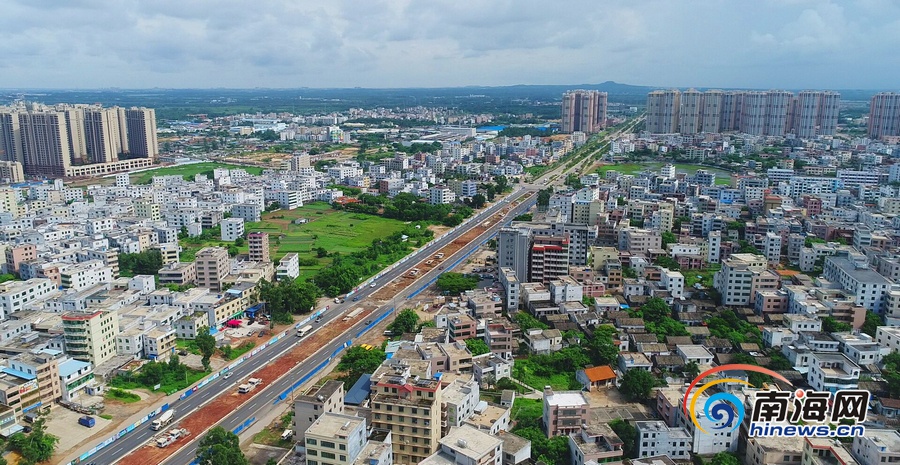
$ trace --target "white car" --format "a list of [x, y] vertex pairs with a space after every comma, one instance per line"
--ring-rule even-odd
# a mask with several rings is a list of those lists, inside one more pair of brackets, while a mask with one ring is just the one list
[[233, 373], [234, 372], [228, 372], [223, 375], [223, 379], [227, 379], [231, 377]]
[[369, 287], [372, 288], [376, 287], [376, 282], [372, 282]]

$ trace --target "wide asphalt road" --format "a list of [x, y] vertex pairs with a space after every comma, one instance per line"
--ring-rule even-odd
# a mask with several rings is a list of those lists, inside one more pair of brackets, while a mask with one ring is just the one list
[[[344, 333], [345, 337], [337, 338], [291, 370], [284, 376], [268, 386], [264, 384], [265, 391], [258, 394], [248, 402], [243, 404], [234, 412], [226, 417], [219, 425], [230, 432], [250, 418], [262, 418], [275, 408], [283, 408], [282, 404], [274, 405], [277, 397], [323, 362], [349, 339], [353, 337], [366, 326], [363, 320]], [[452, 255], [444, 258], [444, 269], [435, 268], [421, 276], [400, 293], [395, 300], [396, 305], [401, 306], [409, 294], [436, 279], [442, 273], [451, 269], [460, 259], [479, 247], [507, 223], [507, 219], [490, 225], [488, 229], [475, 239]], [[185, 446], [163, 463], [170, 464], [190, 464], [196, 456], [196, 441], [199, 437], [194, 437], [192, 442]], [[382, 284], [405, 274], [426, 256], [422, 256], [409, 261], [378, 280]], [[511, 211], [505, 218], [512, 218], [527, 211], [534, 203], [534, 199], [523, 203]], [[493, 207], [502, 208], [532, 189], [523, 189], [512, 194], [508, 201], [499, 202]], [[378, 309], [367, 318], [373, 320], [390, 310], [392, 303]], [[436, 251], [446, 243], [439, 240], [437, 245], [431, 247]], [[480, 216], [481, 221], [473, 221], [470, 225], [478, 225], [484, 220]], [[330, 312], [332, 316], [337, 316], [338, 312]], [[459, 231], [456, 237], [466, 231]], [[488, 212], [496, 212], [492, 207]]]
[[[224, 393], [231, 393], [237, 382], [245, 379], [262, 366], [261, 361], [271, 361], [301, 342], [295, 335], [290, 334], [267, 347], [233, 370], [230, 379], [218, 378], [184, 400], [172, 402], [171, 406], [175, 411], [173, 425], [205, 403]], [[271, 380], [265, 380], [261, 387], [265, 392], [258, 394], [235, 413], [226, 418], [222, 426], [230, 430], [247, 419], [258, 415], [252, 413], [247, 416], [246, 412], [258, 412], [263, 404], [271, 405], [275, 398], [290, 387], [294, 382], [324, 360], [346, 340], [356, 335], [365, 325], [361, 321], [334, 343], [319, 352], [293, 370], [290, 376], [282, 377], [272, 389]], [[158, 432], [150, 429], [148, 422], [122, 437], [90, 457], [84, 462], [101, 465], [114, 464], [122, 457], [150, 440]], [[427, 251], [386, 273], [376, 281], [376, 288], [364, 287], [352, 295], [361, 302], [353, 302], [350, 298], [343, 304], [332, 304], [317, 327], [343, 315], [347, 310], [357, 307], [368, 296], [379, 289], [381, 285], [406, 274], [422, 259], [427, 256]], [[533, 189], [526, 186], [515, 191], [503, 200], [474, 215], [470, 221], [452, 234], [446, 234], [426, 245], [426, 250], [438, 250], [454, 240]], [[436, 277], [443, 271], [436, 269], [418, 278], [413, 285], [415, 290]], [[189, 463], [194, 454], [193, 442], [189, 455], [179, 454], [179, 460], [170, 463]], [[390, 307], [386, 306], [376, 311], [371, 318], [376, 318]], [[201, 435], [192, 431], [192, 438], [194, 442]], [[445, 257], [444, 262], [449, 264], [453, 262]]]

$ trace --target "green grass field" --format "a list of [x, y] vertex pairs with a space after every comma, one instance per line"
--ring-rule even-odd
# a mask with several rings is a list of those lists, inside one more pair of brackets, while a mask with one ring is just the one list
[[206, 162], [187, 165], [183, 165], [166, 167], [135, 173], [131, 175], [131, 182], [134, 184], [149, 184], [153, 176], [174, 175], [181, 175], [187, 179], [192, 179], [195, 174], [205, 174], [212, 178], [214, 168], [243, 169], [254, 175], [258, 175], [262, 173], [263, 169], [258, 167], [242, 166], [218, 163]]
[[[313, 259], [317, 261], [316, 265], [301, 266], [301, 280], [312, 276], [320, 269], [332, 263], [330, 257], [318, 258], [314, 250], [321, 247], [330, 252], [338, 252], [345, 255], [364, 249], [376, 239], [385, 237], [403, 230], [406, 224], [402, 221], [371, 215], [334, 210], [329, 203], [315, 202], [293, 210], [280, 210], [273, 212], [264, 213], [260, 222], [249, 222], [244, 225], [247, 232], [268, 232], [269, 236], [272, 258], [276, 262], [287, 253], [298, 253], [300, 260]], [[195, 242], [187, 239], [180, 241], [183, 249], [181, 261], [190, 261], [195, 253], [204, 246], [218, 246], [222, 241], [215, 240], [203, 242]], [[299, 218], [308, 219], [306, 224], [293, 224]], [[238, 249], [243, 253], [248, 250], [246, 245]]]
[[[604, 177], [607, 171], [614, 170], [623, 174], [635, 175], [647, 169], [657, 171], [666, 163], [654, 162], [649, 163], [625, 163], [609, 165], [605, 165], [599, 168], [598, 173]], [[721, 169], [701, 165], [680, 163], [675, 163], [676, 171], [687, 173], [691, 175], [695, 173], [698, 169], [703, 169], [716, 174], [715, 185], [731, 185], [730, 177], [731, 173]]]

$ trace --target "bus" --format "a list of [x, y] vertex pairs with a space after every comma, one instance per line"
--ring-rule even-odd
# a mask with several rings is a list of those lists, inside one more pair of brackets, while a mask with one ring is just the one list
[[299, 337], [303, 337], [305, 336], [312, 331], [313, 327], [312, 325], [307, 325], [297, 330], [297, 336]]

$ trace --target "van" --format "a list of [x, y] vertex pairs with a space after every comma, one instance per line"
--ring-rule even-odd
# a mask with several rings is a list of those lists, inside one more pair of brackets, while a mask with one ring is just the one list
[[286, 440], [290, 439], [293, 435], [293, 431], [291, 429], [287, 429], [282, 433], [281, 438], [282, 440]]

